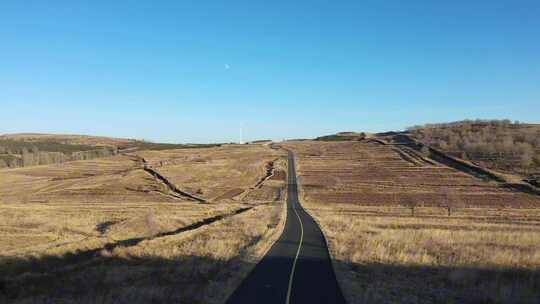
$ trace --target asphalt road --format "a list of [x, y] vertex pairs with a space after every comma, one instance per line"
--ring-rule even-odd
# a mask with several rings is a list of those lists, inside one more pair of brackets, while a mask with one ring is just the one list
[[287, 217], [283, 233], [260, 262], [244, 280], [227, 301], [227, 303], [255, 303], [259, 304], [270, 303], [332, 303], [337, 304], [346, 303], [336, 280], [325, 239], [320, 229], [311, 216], [304, 211], [298, 200], [294, 155], [289, 151], [288, 158], [289, 165], [288, 174]]

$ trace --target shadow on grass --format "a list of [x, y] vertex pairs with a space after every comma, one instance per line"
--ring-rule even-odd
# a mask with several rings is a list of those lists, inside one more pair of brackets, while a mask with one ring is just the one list
[[[55, 256], [50, 256], [39, 259], [30, 258], [14, 262], [11, 260], [18, 260], [7, 257], [0, 257], [2, 261], [0, 265], [0, 270], [7, 270], [11, 272], [23, 272], [38, 271], [59, 272], [63, 271], [61, 267], [67, 265], [75, 264], [91, 260], [99, 256], [103, 250], [110, 252], [119, 247], [128, 247], [135, 246], [144, 241], [162, 237], [170, 236], [197, 229], [223, 219], [249, 211], [252, 207], [244, 207], [227, 214], [217, 215], [212, 217], [206, 218], [186, 226], [170, 231], [162, 232], [150, 237], [138, 237], [121, 240], [113, 242], [107, 243], [102, 247], [66, 254], [60, 258]], [[106, 222], [97, 226], [99, 231], [100, 228], [106, 229], [111, 222]], [[60, 268], [60, 270], [50, 270], [53, 268]], [[45, 266], [50, 269], [44, 269]]]
[[190, 256], [180, 256], [173, 258], [149, 257], [96, 257], [75, 265], [69, 255], [65, 257], [46, 256], [42, 258], [26, 259], [10, 257], [0, 257], [0, 303], [195, 303], [224, 302], [229, 293], [239, 281], [239, 275], [252, 265], [244, 261], [232, 260], [218, 260], [206, 257]]
[[[223, 302], [253, 265], [249, 262], [232, 259], [228, 261], [196, 256], [179, 256], [174, 258], [98, 256], [75, 265], [71, 254], [63, 257], [48, 256], [41, 258], [28, 259], [12, 257], [0, 257], [0, 303], [217, 303]], [[333, 261], [338, 270], [338, 280], [349, 303], [454, 303], [476, 304], [515, 303], [540, 303], [540, 270], [496, 269], [445, 267], [404, 266], [381, 264], [349, 264], [342, 261]], [[291, 262], [287, 257], [273, 258], [273, 263], [279, 264]], [[312, 261], [312, 267], [316, 267], [318, 261]], [[313, 280], [317, 278], [298, 278], [302, 280]]]
[[469, 267], [458, 267], [414, 266], [379, 264], [348, 264], [341, 261], [334, 261], [336, 268], [341, 270], [338, 274], [338, 280], [347, 298], [350, 303], [451, 303], [470, 304], [527, 303], [540, 303], [540, 269], [497, 269]]

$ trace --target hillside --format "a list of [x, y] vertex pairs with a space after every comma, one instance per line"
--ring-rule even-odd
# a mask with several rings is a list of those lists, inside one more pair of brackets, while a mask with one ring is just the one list
[[316, 141], [348, 141], [361, 140], [365, 138], [366, 138], [366, 133], [362, 132], [358, 133], [359, 132], [341, 132], [334, 134], [330, 135], [322, 136], [315, 138]]
[[533, 124], [514, 122], [507, 120], [467, 120], [445, 123], [419, 125], [407, 128], [407, 131], [378, 133], [374, 135], [354, 132], [341, 132], [336, 134], [318, 137], [315, 141], [358, 141], [363, 139], [376, 138], [382, 139], [397, 136], [401, 141], [408, 136], [428, 146], [436, 149], [450, 156], [466, 160], [478, 166], [499, 172], [514, 179], [523, 179], [536, 186], [540, 186], [540, 124]]
[[[280, 233], [284, 224], [284, 196], [286, 161], [282, 156], [283, 152], [264, 145], [225, 145], [221, 147], [165, 150], [161, 151], [132, 151], [105, 158], [0, 171], [0, 303], [222, 303], [272, 244]], [[192, 199], [189, 192], [204, 199], [205, 203]], [[267, 178], [269, 169], [274, 174]]]
[[404, 136], [398, 132], [377, 135], [373, 140], [329, 142], [314, 141], [288, 142], [282, 145], [294, 152], [302, 204], [316, 219], [326, 237], [338, 280], [348, 303], [537, 303], [540, 296], [538, 271], [540, 256], [534, 253], [540, 252], [540, 196], [514, 190], [498, 183], [471, 175], [425, 156], [392, 138]]
[[117, 138], [99, 136], [77, 135], [45, 134], [35, 133], [0, 134], [0, 169], [5, 168], [10, 168], [25, 167], [37, 165], [45, 165], [76, 160], [85, 160], [115, 155], [124, 150], [159, 150], [193, 148], [202, 148], [220, 146], [217, 144], [208, 144], [204, 145], [186, 144], [157, 143], [131, 139]]
[[55, 134], [33, 133], [16, 133], [14, 134], [8, 134], [0, 135], [0, 140], [10, 140], [35, 143], [36, 142], [51, 142], [68, 145], [102, 146], [119, 146], [128, 145], [137, 141], [133, 139], [118, 138], [99, 136], [64, 134]]
[[480, 166], [505, 173], [515, 174], [531, 179], [536, 179], [540, 173], [540, 124], [533, 124], [513, 123], [508, 120], [472, 121], [465, 120], [451, 123], [437, 124], [429, 124], [408, 128], [412, 137], [427, 145], [438, 149], [452, 156], [468, 160]]

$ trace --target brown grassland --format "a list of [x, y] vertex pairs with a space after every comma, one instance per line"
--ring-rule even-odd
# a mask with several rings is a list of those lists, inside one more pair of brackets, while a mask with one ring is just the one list
[[339, 282], [349, 303], [538, 303], [540, 296], [540, 201], [538, 196], [510, 191], [421, 157], [414, 158], [402, 156], [395, 146], [364, 142], [309, 142], [303, 141], [286, 144], [296, 153], [298, 177], [302, 203], [320, 224], [327, 239]]
[[[286, 163], [282, 152], [260, 145], [226, 145], [221, 147], [183, 150], [143, 151], [87, 161], [76, 161], [52, 165], [0, 170], [0, 302], [21, 303], [96, 303], [145, 303], [154, 302], [221, 303], [276, 239], [283, 226], [283, 200], [281, 195], [284, 182], [280, 172], [286, 172]], [[162, 181], [143, 169], [142, 157], [147, 161], [147, 166], [158, 172], [179, 189], [205, 199], [202, 203], [176, 193]]]
[[[12, 169], [0, 170], [0, 302], [16, 303], [155, 303], [168, 302], [191, 303], [222, 303], [277, 238], [284, 225], [284, 194], [286, 167], [285, 152], [262, 145], [224, 145], [219, 147], [151, 151], [133, 151], [98, 159]], [[327, 238], [338, 280], [349, 303], [538, 303], [540, 293], [540, 197], [510, 190], [442, 165], [419, 154], [407, 154], [394, 145], [384, 145], [368, 139], [354, 142], [292, 141], [283, 145], [295, 152], [301, 202], [318, 222]]]

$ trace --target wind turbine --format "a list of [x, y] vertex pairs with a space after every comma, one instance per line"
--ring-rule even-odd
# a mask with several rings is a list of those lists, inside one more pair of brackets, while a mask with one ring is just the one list
[[240, 139], [239, 143], [242, 144], [244, 144], [243, 137], [243, 122], [240, 127]]

